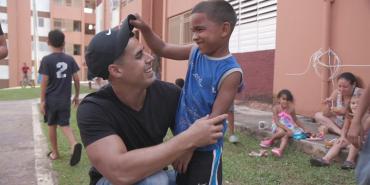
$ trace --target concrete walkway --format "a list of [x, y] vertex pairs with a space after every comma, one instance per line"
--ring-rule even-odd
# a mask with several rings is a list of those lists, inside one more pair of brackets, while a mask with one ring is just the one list
[[55, 184], [52, 175], [52, 171], [50, 161], [46, 158], [47, 148], [46, 140], [41, 130], [37, 105], [37, 100], [23, 100], [21, 101], [1, 101], [0, 104], [1, 109], [0, 114], [0, 184], [21, 185], [51, 185]]

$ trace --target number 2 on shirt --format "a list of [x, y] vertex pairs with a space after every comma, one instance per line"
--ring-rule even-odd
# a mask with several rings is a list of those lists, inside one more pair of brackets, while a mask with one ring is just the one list
[[59, 78], [66, 78], [67, 75], [62, 73], [68, 68], [68, 65], [64, 62], [58, 62], [56, 65], [56, 66], [58, 69], [56, 73], [58, 79]]

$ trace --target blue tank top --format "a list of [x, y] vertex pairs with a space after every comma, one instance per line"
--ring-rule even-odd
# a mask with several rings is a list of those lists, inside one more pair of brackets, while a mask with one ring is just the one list
[[[198, 119], [203, 117], [212, 112], [212, 108], [217, 96], [220, 84], [225, 77], [233, 72], [238, 71], [242, 73], [242, 71], [234, 56], [230, 55], [220, 58], [214, 58], [201, 54], [201, 53], [198, 47], [194, 47], [190, 55], [187, 73], [184, 86], [182, 90], [176, 116], [175, 133], [176, 135], [187, 129]], [[197, 149], [203, 151], [210, 151], [223, 146], [223, 139], [219, 139], [217, 143], [213, 145], [211, 145]], [[223, 132], [225, 133], [226, 129], [226, 121], [224, 121], [224, 128]]]

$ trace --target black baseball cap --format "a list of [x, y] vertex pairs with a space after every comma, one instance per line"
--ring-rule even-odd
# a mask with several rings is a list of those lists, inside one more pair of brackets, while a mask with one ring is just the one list
[[86, 63], [88, 67], [88, 71], [95, 77], [101, 77], [107, 79], [109, 75], [108, 66], [114, 62], [123, 52], [130, 38], [134, 35], [132, 31], [134, 27], [130, 24], [130, 20], [135, 20], [136, 18], [134, 15], [130, 14], [118, 27], [103, 31], [95, 35], [90, 42], [87, 48], [85, 57]]

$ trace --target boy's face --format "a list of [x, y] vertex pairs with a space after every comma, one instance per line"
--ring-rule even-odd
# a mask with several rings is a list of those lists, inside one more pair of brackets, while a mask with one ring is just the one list
[[224, 43], [224, 42], [228, 41], [224, 38], [227, 38], [228, 34], [226, 29], [224, 29], [224, 24], [217, 23], [208, 19], [206, 14], [204, 13], [193, 13], [191, 16], [191, 29], [193, 33], [193, 41], [198, 45], [201, 52], [201, 53], [205, 54], [209, 56], [213, 56], [217, 55], [220, 50], [226, 48], [222, 48]]

